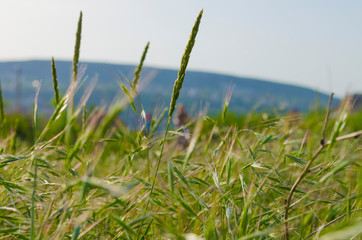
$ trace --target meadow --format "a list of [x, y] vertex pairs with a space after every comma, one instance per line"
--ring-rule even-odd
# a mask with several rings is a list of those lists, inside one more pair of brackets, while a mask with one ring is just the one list
[[[182, 93], [183, 80], [187, 81], [187, 66], [196, 38], [202, 15], [201, 11], [193, 26], [170, 98], [170, 107], [155, 109], [148, 128], [145, 111], [137, 99], [143, 64], [149, 47], [147, 43], [133, 80], [119, 86], [125, 94], [119, 96], [108, 106], [97, 106], [91, 110], [87, 109], [86, 103], [95, 85], [87, 80], [82, 69], [78, 70], [81, 39], [82, 13], [79, 18], [73, 62], [73, 79], [66, 93], [58, 93], [55, 59], [52, 65], [54, 92], [54, 113], [45, 121], [39, 121], [37, 101], [40, 85], [36, 87], [31, 124], [27, 124], [22, 116], [6, 115], [0, 90], [0, 239], [283, 239], [360, 239], [362, 230], [361, 199], [362, 182], [361, 167], [361, 131], [362, 112], [352, 112], [353, 102], [347, 97], [337, 109], [317, 107], [309, 113], [251, 113], [241, 116], [227, 111], [231, 95], [227, 96], [218, 116], [208, 116], [206, 110], [191, 118], [180, 128], [175, 128], [171, 120], [176, 117], [178, 96]], [[137, 129], [128, 128], [118, 118], [119, 114], [130, 109], [141, 119]], [[82, 84], [88, 86], [79, 102], [73, 102], [74, 95]], [[185, 129], [190, 129], [190, 138], [185, 148], [177, 143], [186, 134]]]

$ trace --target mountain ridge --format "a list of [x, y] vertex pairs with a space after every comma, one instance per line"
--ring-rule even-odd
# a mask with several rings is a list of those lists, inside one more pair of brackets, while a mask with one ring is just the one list
[[[233, 93], [230, 102], [229, 109], [238, 112], [246, 112], [252, 110], [264, 110], [279, 109], [283, 111], [293, 110], [308, 111], [318, 100], [321, 105], [327, 105], [329, 95], [304, 87], [265, 80], [252, 77], [246, 77], [201, 71], [188, 70], [186, 74], [184, 83], [179, 102], [184, 102], [188, 108], [197, 103], [209, 104], [210, 112], [216, 112], [221, 110], [225, 95], [231, 88]], [[34, 91], [31, 81], [42, 80], [42, 88], [40, 94], [40, 105], [47, 109], [52, 108], [49, 103], [52, 97], [51, 60], [28, 60], [26, 61], [7, 61], [0, 62], [0, 73], [4, 98], [10, 103], [15, 101], [14, 96], [16, 77], [16, 69], [21, 69], [22, 95], [22, 104], [27, 108]], [[90, 104], [102, 101], [108, 104], [119, 91], [118, 82], [128, 78], [131, 82], [136, 65], [123, 64], [88, 62], [81, 62], [79, 66], [87, 66], [84, 74], [91, 78], [98, 76], [99, 80], [90, 100]], [[146, 108], [151, 108], [159, 104], [167, 105], [170, 99], [174, 82], [177, 76], [177, 70], [149, 66], [145, 66], [140, 81], [148, 79], [149, 83], [139, 95]], [[71, 61], [61, 60], [56, 62], [60, 91], [64, 93], [70, 81], [72, 65]]]

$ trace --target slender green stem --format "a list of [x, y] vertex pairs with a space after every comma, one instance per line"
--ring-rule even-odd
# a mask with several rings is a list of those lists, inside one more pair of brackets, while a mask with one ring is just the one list
[[36, 191], [37, 175], [37, 167], [38, 169], [37, 163], [37, 159], [36, 159], [33, 154], [32, 159], [32, 161], [34, 165], [34, 174], [33, 187], [31, 201], [31, 222], [30, 235], [30, 239], [33, 240], [35, 239], [35, 195]]
[[[347, 216], [347, 213], [345, 213], [340, 216], [327, 223], [323, 225], [324, 226], [320, 228], [322, 229], [318, 229], [310, 234], [306, 237], [303, 239], [307, 239], [309, 238], [315, 234], [319, 232], [323, 229], [336, 222], [346, 216]], [[351, 212], [361, 211], [362, 209], [356, 209]]]
[[[31, 202], [31, 231], [30, 231], [32, 240], [35, 239], [35, 197], [37, 178], [37, 167], [38, 169], [37, 160], [34, 150], [33, 150], [31, 159], [33, 164], [34, 164], [34, 173], [33, 188]], [[34, 102], [33, 107], [33, 114], [34, 134], [34, 141], [36, 144], [37, 138], [37, 116], [38, 98], [40, 90], [40, 86], [37, 86]]]
[[325, 139], [325, 134], [326, 130], [329, 117], [331, 105], [334, 93], [331, 93], [329, 100], [328, 106], [325, 118], [322, 134], [322, 138], [320, 142], [322, 144], [320, 145], [324, 145]]
[[[159, 168], [163, 154], [164, 150], [164, 146], [167, 138], [167, 135], [169, 127], [171, 120], [171, 118], [169, 118], [166, 128], [165, 134], [163, 138], [161, 147], [160, 156], [159, 156], [157, 164], [155, 173], [153, 179], [151, 188], [149, 196], [145, 210], [145, 214], [146, 216], [149, 206], [150, 202], [150, 198], [151, 199], [155, 184]], [[140, 227], [139, 232], [138, 230], [138, 235], [137, 239], [139, 238], [142, 227]], [[140, 225], [142, 226], [142, 224]], [[143, 224], [143, 221], [142, 222]]]
[[[165, 143], [167, 138], [167, 134], [168, 132], [171, 119], [170, 117], [169, 119], [166, 128], [165, 134], [162, 141], [160, 156], [159, 156], [155, 172], [151, 188], [150, 193], [150, 197], [152, 197], [152, 195], [154, 188], [158, 172], [161, 161], [163, 155]], [[146, 211], [147, 211], [149, 203], [148, 203], [146, 207]]]

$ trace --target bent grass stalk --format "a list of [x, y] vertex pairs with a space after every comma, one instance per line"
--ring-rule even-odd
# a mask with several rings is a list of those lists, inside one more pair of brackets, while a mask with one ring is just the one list
[[288, 220], [289, 215], [289, 211], [291, 203], [291, 199], [299, 184], [304, 178], [308, 173], [312, 164], [317, 158], [324, 149], [326, 147], [332, 144], [333, 143], [343, 141], [349, 139], [357, 138], [361, 136], [362, 134], [362, 130], [360, 131], [359, 131], [344, 135], [340, 137], [337, 137], [334, 141], [330, 140], [323, 145], [320, 145], [318, 149], [316, 150], [311, 159], [306, 166], [293, 185], [287, 197], [285, 208], [284, 222], [285, 226], [285, 233], [286, 239], [289, 239], [289, 231], [288, 224], [289, 218]]
[[289, 240], [289, 211], [291, 204], [291, 200], [295, 191], [300, 183], [309, 172], [310, 168], [312, 164], [326, 147], [330, 148], [334, 143], [345, 140], [354, 138], [358, 138], [362, 134], [362, 130], [338, 137], [345, 123], [347, 117], [351, 109], [350, 104], [350, 100], [346, 99], [341, 108], [340, 118], [335, 124], [335, 128], [331, 138], [327, 143], [324, 139], [325, 137], [325, 133], [329, 117], [329, 112], [331, 107], [331, 103], [333, 96], [333, 92], [330, 96], [329, 104], [325, 118], [320, 145], [313, 155], [310, 160], [307, 164], [302, 172], [296, 180], [290, 190], [285, 203], [284, 225], [285, 229], [285, 239]]

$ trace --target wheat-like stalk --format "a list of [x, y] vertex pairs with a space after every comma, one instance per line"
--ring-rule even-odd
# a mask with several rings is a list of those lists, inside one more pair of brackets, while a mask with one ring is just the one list
[[53, 56], [52, 59], [52, 63], [51, 68], [52, 66], [52, 72], [53, 84], [54, 94], [56, 105], [58, 105], [59, 101], [59, 97], [58, 82], [56, 68], [55, 62]]
[[75, 82], [77, 78], [78, 69], [78, 65], [80, 52], [81, 36], [82, 26], [82, 12], [80, 12], [80, 13], [77, 30], [76, 35], [76, 40], [74, 52], [73, 63], [73, 82]]
[[201, 10], [196, 20], [193, 28], [183, 56], [182, 59], [181, 64], [176, 81], [175, 81], [171, 98], [169, 113], [169, 122], [171, 121], [172, 115], [175, 109], [176, 102], [179, 96], [185, 76], [186, 69], [188, 64], [191, 52], [195, 42], [196, 36], [197, 35], [202, 16], [203, 12], [203, 10]]
[[132, 82], [132, 87], [135, 91], [139, 80], [143, 65], [145, 59], [148, 51], [149, 45], [150, 43], [148, 42], [145, 48], [143, 53], [139, 64], [136, 70], [135, 69], [134, 78]]

